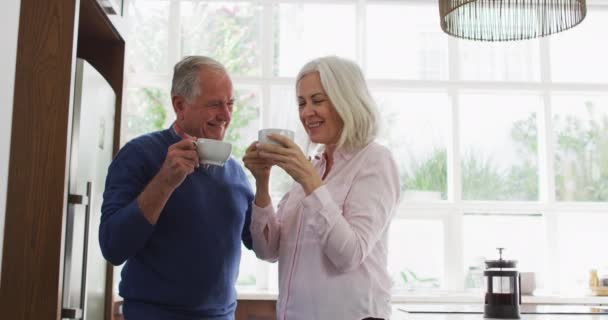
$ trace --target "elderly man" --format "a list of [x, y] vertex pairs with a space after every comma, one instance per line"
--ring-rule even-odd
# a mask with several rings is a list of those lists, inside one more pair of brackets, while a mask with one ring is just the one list
[[182, 319], [233, 319], [236, 305], [236, 292], [234, 286], [238, 273], [242, 240], [247, 248], [252, 248], [249, 227], [253, 194], [243, 170], [233, 158], [229, 159], [224, 166], [200, 166], [193, 140], [199, 138], [222, 140], [230, 123], [233, 104], [232, 82], [223, 66], [215, 60], [200, 56], [192, 56], [184, 59], [175, 65], [171, 94], [176, 120], [170, 128], [139, 137], [127, 143], [120, 151], [110, 166], [106, 183], [100, 228], [100, 245], [104, 257], [116, 266], [125, 262], [119, 292], [124, 299], [123, 312], [127, 320]]

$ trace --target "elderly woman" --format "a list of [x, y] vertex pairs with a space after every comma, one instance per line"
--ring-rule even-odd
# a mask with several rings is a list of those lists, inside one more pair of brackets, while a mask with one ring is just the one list
[[[279, 260], [279, 297], [277, 305], [277, 319], [304, 320], [390, 318], [391, 280], [387, 271], [387, 241], [389, 225], [400, 196], [400, 187], [396, 163], [388, 149], [374, 142], [378, 129], [378, 115], [361, 70], [355, 63], [336, 57], [322, 57], [307, 63], [296, 77], [296, 88], [300, 120], [312, 142], [321, 145], [321, 153], [310, 161], [295, 143], [282, 135], [273, 135], [269, 137], [281, 145], [253, 143], [242, 160], [255, 177], [257, 188], [252, 216], [251, 230], [254, 250], [259, 258], [273, 262]], [[273, 164], [285, 170], [296, 182], [280, 202], [276, 214], [269, 194], [269, 173]]]

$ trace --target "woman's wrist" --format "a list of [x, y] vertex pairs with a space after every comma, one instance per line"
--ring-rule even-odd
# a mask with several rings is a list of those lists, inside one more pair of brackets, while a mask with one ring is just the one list
[[269, 179], [267, 178], [256, 178], [255, 182], [256, 186], [256, 190], [261, 191], [268, 193], [269, 187]]
[[310, 195], [312, 193], [318, 188], [323, 185], [323, 183], [321, 179], [317, 175], [313, 175], [302, 184], [302, 186], [306, 194], [306, 195]]
[[259, 190], [257, 190], [255, 196], [254, 203], [257, 207], [264, 208], [271, 204], [271, 200], [270, 195], [266, 192], [259, 192]]

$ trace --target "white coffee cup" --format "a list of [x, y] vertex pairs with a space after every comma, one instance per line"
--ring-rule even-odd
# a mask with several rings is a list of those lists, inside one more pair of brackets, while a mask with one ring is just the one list
[[231, 154], [232, 146], [230, 143], [224, 142], [219, 140], [200, 138], [195, 142], [196, 148], [200, 163], [221, 166], [228, 160]]
[[258, 135], [258, 141], [261, 143], [280, 145], [279, 143], [275, 141], [270, 139], [268, 136], [270, 134], [279, 134], [288, 137], [292, 142], [294, 139], [294, 131], [288, 129], [270, 128], [266, 128], [268, 129], [263, 129], [259, 130]]

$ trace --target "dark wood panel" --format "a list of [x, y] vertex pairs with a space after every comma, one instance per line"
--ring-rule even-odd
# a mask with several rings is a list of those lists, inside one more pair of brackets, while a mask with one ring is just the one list
[[103, 41], [117, 41], [124, 42], [121, 34], [114, 26], [96, 0], [81, 0], [80, 11], [79, 29], [78, 40], [80, 41], [84, 38], [94, 38]]
[[238, 300], [235, 318], [237, 320], [276, 320], [276, 300]]
[[124, 42], [114, 41], [108, 41], [86, 38], [79, 40], [77, 55], [90, 63], [108, 82], [117, 94], [122, 91], [124, 65], [123, 67], [122, 57], [124, 57]]
[[[64, 215], [66, 198], [69, 140], [71, 129], [71, 90], [74, 60], [76, 52], [91, 64], [108, 80], [117, 95], [114, 150], [118, 149], [119, 144], [125, 44], [123, 39], [95, 0], [69, 0], [55, 1], [21, 0], [11, 142], [1, 283], [0, 290], [0, 307], [3, 319], [59, 319], [62, 292]], [[111, 318], [113, 269], [108, 265], [107, 283], [106, 320]]]
[[125, 44], [124, 40], [120, 34], [114, 27], [99, 5], [97, 4], [96, 0], [81, 0], [78, 40], [78, 50], [77, 55], [90, 63], [110, 84], [118, 97], [122, 91], [124, 63], [124, 54]]
[[11, 144], [10, 153], [0, 299], [0, 307], [3, 319], [58, 319], [60, 309], [63, 254], [63, 237], [67, 176], [68, 137], [70, 122], [72, 96], [70, 90], [75, 52], [74, 37], [77, 0], [51, 1], [21, 0], [17, 54]]

